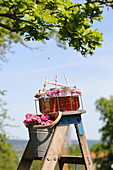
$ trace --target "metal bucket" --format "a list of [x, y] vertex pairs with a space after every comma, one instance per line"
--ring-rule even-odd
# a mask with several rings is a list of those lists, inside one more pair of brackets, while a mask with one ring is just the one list
[[44, 157], [47, 151], [51, 140], [54, 132], [54, 126], [53, 128], [45, 129], [33, 129], [33, 128], [31, 125], [29, 128], [28, 126], [30, 140], [31, 142], [31, 146], [32, 154], [33, 158], [42, 157], [40, 158]]

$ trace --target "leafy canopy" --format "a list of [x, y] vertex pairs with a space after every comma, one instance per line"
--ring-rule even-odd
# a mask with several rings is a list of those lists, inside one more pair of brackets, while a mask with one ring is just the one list
[[[96, 101], [96, 109], [101, 113], [100, 120], [104, 121], [103, 122], [103, 125], [101, 129], [100, 130], [101, 134], [102, 132], [102, 143], [101, 141], [100, 145], [96, 146], [97, 147], [95, 151], [97, 152], [101, 151], [106, 152], [108, 153], [108, 157], [106, 159], [100, 160], [100, 161], [101, 161], [101, 165], [100, 169], [106, 170], [107, 169], [111, 169], [111, 165], [113, 164], [113, 158], [112, 160], [113, 156], [113, 96], [109, 96], [111, 97], [108, 99], [107, 99], [103, 97]], [[99, 161], [99, 160], [96, 160], [98, 161]]]
[[4, 102], [3, 101], [1, 98], [4, 94], [5, 96], [5, 91], [0, 91], [0, 170], [4, 170], [3, 169], [7, 170], [12, 169], [16, 169], [16, 168], [18, 164], [18, 159], [15, 152], [12, 149], [12, 148], [11, 144], [7, 143], [7, 136], [5, 132], [5, 131], [4, 127], [9, 125], [5, 123], [6, 118], [7, 119], [11, 119], [9, 118], [11, 117], [7, 116], [7, 109], [5, 109], [6, 103]]
[[[107, 99], [103, 97], [96, 101], [96, 108], [99, 112], [100, 110], [101, 115], [100, 118], [103, 122], [103, 125], [101, 129], [100, 130], [102, 133], [102, 141], [108, 145], [108, 147], [113, 154], [113, 132], [112, 134], [113, 130], [113, 96], [110, 96], [110, 99]], [[111, 150], [110, 148], [111, 146]]]
[[102, 19], [103, 6], [106, 5], [113, 8], [113, 1], [96, 0], [92, 1], [93, 0], [87, 0], [82, 3], [74, 3], [69, 0], [12, 0], [0, 0], [0, 48], [4, 49], [4, 42], [11, 42], [11, 40], [15, 42], [20, 41], [22, 42], [20, 36], [23, 36], [26, 41], [34, 40], [39, 41], [48, 40], [53, 36], [57, 37], [58, 41], [65, 45], [67, 43], [69, 46], [78, 51], [83, 55], [87, 53], [92, 54], [96, 47], [96, 46], [100, 47], [102, 39], [102, 33], [99, 33], [98, 29], [93, 30], [92, 27], [95, 21], [101, 21]]

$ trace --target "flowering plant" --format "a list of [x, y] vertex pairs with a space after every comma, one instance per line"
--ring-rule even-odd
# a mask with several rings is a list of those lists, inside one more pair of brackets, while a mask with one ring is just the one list
[[24, 123], [26, 127], [28, 127], [32, 125], [41, 125], [46, 126], [44, 125], [49, 125], [54, 122], [52, 121], [54, 120], [50, 120], [50, 118], [49, 114], [46, 114], [44, 113], [40, 116], [33, 114], [29, 113], [25, 115], [26, 119], [22, 122]]

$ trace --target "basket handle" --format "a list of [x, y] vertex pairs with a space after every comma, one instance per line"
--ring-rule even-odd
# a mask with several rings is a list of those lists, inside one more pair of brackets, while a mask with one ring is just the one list
[[57, 118], [54, 122], [49, 125], [44, 126], [38, 125], [34, 125], [33, 128], [35, 129], [39, 129], [50, 128], [57, 124], [61, 118], [62, 116], [62, 112], [59, 111], [58, 113], [58, 117]]

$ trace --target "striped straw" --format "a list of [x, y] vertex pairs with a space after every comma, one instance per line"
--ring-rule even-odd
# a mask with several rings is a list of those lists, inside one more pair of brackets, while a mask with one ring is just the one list
[[57, 88], [58, 79], [58, 75], [56, 73], [55, 80], [56, 86], [55, 87]]

